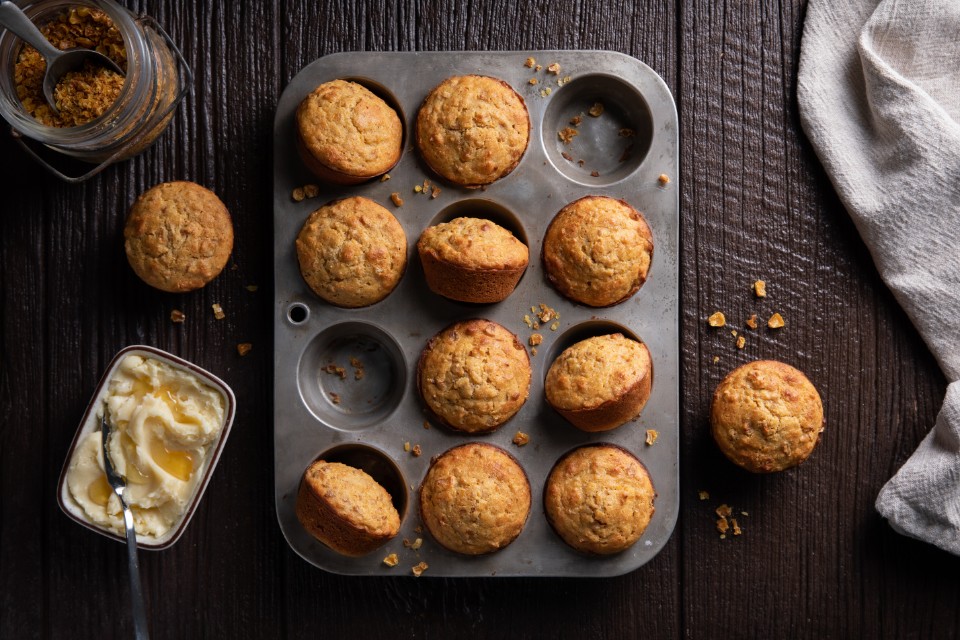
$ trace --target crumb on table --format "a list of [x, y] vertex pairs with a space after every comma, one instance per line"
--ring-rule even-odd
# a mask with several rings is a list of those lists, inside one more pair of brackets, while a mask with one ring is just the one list
[[709, 326], [714, 327], [721, 327], [725, 326], [726, 322], [725, 317], [723, 313], [718, 311], [709, 316], [708, 321]]

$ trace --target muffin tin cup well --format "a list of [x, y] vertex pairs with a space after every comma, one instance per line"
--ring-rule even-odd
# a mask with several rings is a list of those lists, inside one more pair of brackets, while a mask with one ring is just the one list
[[[275, 122], [274, 172], [275, 292], [274, 423], [275, 491], [278, 520], [289, 545], [308, 562], [331, 572], [355, 575], [412, 575], [411, 568], [422, 561], [430, 565], [422, 576], [613, 576], [633, 570], [650, 560], [668, 541], [676, 521], [679, 501], [678, 454], [679, 439], [678, 128], [675, 106], [665, 83], [643, 63], [619, 53], [599, 51], [344, 53], [324, 57], [305, 67], [287, 86], [278, 104]], [[383, 86], [396, 100], [409, 133], [426, 93], [447, 76], [474, 73], [506, 80], [525, 99], [532, 123], [530, 144], [514, 172], [481, 191], [452, 186], [431, 172], [409, 141], [390, 179], [350, 187], [322, 184], [319, 197], [296, 202], [290, 197], [294, 188], [317, 182], [297, 155], [294, 113], [301, 99], [320, 83], [337, 78], [364, 78]], [[472, 558], [443, 549], [423, 531], [417, 509], [407, 504], [399, 535], [378, 551], [362, 558], [342, 557], [311, 538], [296, 520], [294, 505], [303, 469], [325, 452], [366, 446], [405, 478], [407, 497], [416, 496], [433, 456], [473, 440], [497, 445], [514, 455], [529, 477], [534, 507], [520, 536], [504, 550]], [[449, 324], [473, 317], [484, 317], [508, 328], [526, 345], [534, 332], [543, 338], [531, 357], [532, 379], [528, 401], [510, 421], [492, 433], [474, 436], [454, 433], [428, 421], [416, 390], [416, 365], [427, 340]], [[592, 443], [613, 443], [635, 454], [648, 469], [657, 491], [655, 516], [639, 541], [625, 552], [607, 557], [588, 557], [568, 547], [551, 529], [540, 507], [546, 477], [558, 459], [573, 448]], [[561, 207], [587, 194], [622, 198], [643, 213], [653, 232], [655, 247], [648, 280], [635, 295], [620, 304], [598, 310], [573, 303], [556, 292], [546, 280], [539, 257], [546, 228]], [[409, 264], [397, 288], [385, 300], [361, 309], [340, 309], [322, 302], [308, 288], [299, 273], [294, 241], [307, 215], [327, 201], [352, 195], [366, 196], [392, 210], [407, 234]], [[542, 382], [552, 359], [571, 338], [620, 329], [643, 340], [650, 350], [656, 375], [651, 396], [639, 419], [608, 432], [589, 434], [572, 427], [545, 403]], [[414, 245], [425, 227], [453, 215], [468, 215], [469, 201], [480, 200], [490, 212], [509, 212], [530, 250], [531, 262], [515, 291], [503, 302], [487, 305], [458, 303], [431, 293], [426, 285]], [[597, 119], [583, 113], [580, 134], [564, 145], [557, 131], [598, 101], [605, 109]], [[367, 373], [380, 372], [379, 392], [366, 395], [360, 388], [368, 379], [354, 380], [353, 356]], [[535, 330], [523, 320], [534, 321], [542, 303], [561, 315]], [[379, 365], [364, 360], [363, 347], [375, 342]], [[426, 180], [440, 189], [436, 197], [413, 190]], [[345, 379], [316, 369], [330, 364], [346, 369]], [[655, 446], [644, 445], [647, 428], [659, 431]], [[392, 552], [399, 556], [399, 565], [390, 569], [381, 560]], [[511, 441], [519, 430], [531, 438], [522, 448]], [[529, 56], [544, 66], [540, 72], [523, 65]], [[328, 403], [330, 390], [340, 394], [340, 405]], [[546, 73], [548, 64], [559, 63], [560, 75]], [[396, 191], [404, 201], [398, 208], [390, 200]], [[423, 539], [418, 550], [402, 544]], [[672, 180], [665, 185], [657, 180], [662, 173]], [[344, 389], [326, 388], [333, 381]], [[379, 408], [365, 415], [367, 405]]]

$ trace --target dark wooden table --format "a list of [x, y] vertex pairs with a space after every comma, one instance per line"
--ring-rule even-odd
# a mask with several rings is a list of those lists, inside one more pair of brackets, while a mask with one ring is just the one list
[[[157, 0], [130, 7], [151, 14], [171, 31], [196, 73], [195, 86], [169, 130], [144, 154], [78, 187], [61, 183], [30, 162], [4, 133], [0, 143], [0, 638], [94, 638], [131, 636], [124, 548], [70, 522], [56, 505], [55, 487], [64, 456], [90, 394], [111, 356], [126, 344], [147, 343], [172, 351], [224, 377], [240, 400], [234, 430], [203, 503], [182, 541], [166, 552], [141, 554], [142, 571], [155, 638], [393, 637], [908, 638], [957, 636], [960, 628], [960, 559], [894, 533], [872, 508], [878, 489], [905, 460], [935, 420], [946, 386], [936, 364], [885, 286], [799, 127], [795, 87], [805, 3], [799, 0], [479, 3], [306, 2], [196, 4]], [[315, 569], [291, 552], [281, 535], [274, 512], [271, 406], [272, 280], [271, 140], [273, 112], [282, 87], [306, 64], [327, 53], [352, 50], [554, 49], [612, 49], [638, 57], [662, 75], [676, 97], [681, 123], [681, 147], [682, 265], [681, 514], [671, 541], [655, 559], [632, 574], [612, 579], [482, 579], [344, 578]], [[710, 440], [706, 421], [715, 384], [734, 366], [756, 358], [778, 358], [805, 370], [823, 395], [828, 425], [814, 456], [800, 468], [769, 477], [752, 476], [727, 463]], [[137, 194], [157, 182], [187, 178], [214, 188], [235, 216], [236, 246], [227, 271], [201, 292], [166, 295], [142, 285], [126, 264], [121, 241], [125, 213]], [[704, 318], [719, 309], [740, 329], [748, 314], [781, 312], [788, 325], [779, 331], [749, 332], [742, 351], [728, 332], [709, 329]], [[723, 502], [745, 513], [742, 536], [719, 538], [713, 510]], [[757, 302], [749, 289], [756, 278], [767, 280], [769, 297]], [[169, 322], [174, 307], [187, 313], [184, 325]], [[227, 319], [213, 320], [212, 303], [222, 304]], [[253, 342], [252, 354], [238, 356], [239, 342]]]

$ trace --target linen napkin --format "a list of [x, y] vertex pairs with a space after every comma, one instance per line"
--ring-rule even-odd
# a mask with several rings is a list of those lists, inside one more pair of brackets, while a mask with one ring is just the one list
[[870, 251], [882, 277], [933, 352], [950, 384], [934, 427], [904, 465], [882, 489], [875, 506], [896, 530], [960, 556], [960, 1], [949, 0], [810, 0], [804, 25], [798, 81], [798, 100], [803, 128]]

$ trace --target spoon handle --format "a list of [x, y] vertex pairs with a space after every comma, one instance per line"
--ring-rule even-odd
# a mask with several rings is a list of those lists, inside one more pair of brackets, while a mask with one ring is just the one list
[[132, 610], [135, 628], [135, 639], [140, 640], [148, 640], [149, 634], [138, 561], [137, 545], [136, 536], [132, 513], [122, 496], [122, 492], [116, 492], [123, 510], [127, 544], [130, 585], [132, 601]]
[[59, 49], [52, 45], [43, 35], [37, 27], [23, 12], [18, 6], [8, 0], [4, 0], [0, 5], [0, 25], [9, 30], [38, 50], [45, 59], [49, 65], [52, 58], [62, 53]]

